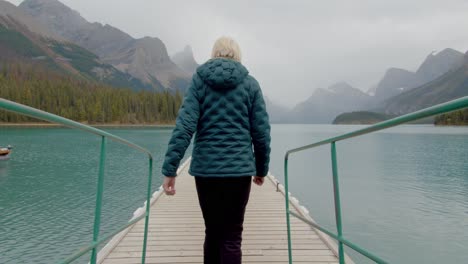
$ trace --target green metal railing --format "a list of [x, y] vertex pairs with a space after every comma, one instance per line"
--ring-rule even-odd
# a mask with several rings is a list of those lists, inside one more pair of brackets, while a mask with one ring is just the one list
[[[321, 141], [301, 147], [290, 150], [286, 152], [284, 160], [285, 194], [287, 227], [289, 263], [292, 264], [293, 260], [291, 242], [290, 215], [292, 215], [315, 228], [330, 236], [338, 242], [338, 256], [340, 264], [345, 264], [345, 254], [343, 245], [347, 246], [368, 258], [377, 263], [389, 263], [351, 242], [343, 237], [343, 232], [338, 174], [338, 166], [336, 152], [336, 142], [363, 135], [396, 126], [428, 117], [453, 111], [468, 107], [468, 96], [431, 107], [412, 113], [395, 118], [358, 130]], [[290, 210], [289, 207], [288, 167], [288, 161], [291, 154], [324, 145], [331, 144], [331, 150], [332, 170], [336, 226], [337, 230], [337, 234], [334, 233]]]
[[[30, 107], [0, 98], [0, 109], [4, 109], [16, 113], [28, 116], [75, 129], [78, 129], [101, 137], [101, 143], [99, 167], [99, 171], [97, 185], [97, 189], [92, 242], [81, 249], [66, 259], [58, 263], [65, 264], [70, 263], [87, 253], [91, 251], [90, 263], [95, 264], [97, 260], [97, 247], [118, 233], [142, 219], [145, 218], [145, 224], [142, 257], [141, 263], [145, 263], [148, 227], [150, 208], [151, 188], [153, 165], [153, 155], [146, 149], [117, 136], [93, 127], [89, 126], [49, 113]], [[146, 200], [146, 209], [145, 213], [128, 222], [128, 223], [109, 234], [104, 237], [99, 238], [100, 229], [102, 202], [104, 184], [107, 138], [126, 145], [148, 155], [149, 162], [148, 181]]]

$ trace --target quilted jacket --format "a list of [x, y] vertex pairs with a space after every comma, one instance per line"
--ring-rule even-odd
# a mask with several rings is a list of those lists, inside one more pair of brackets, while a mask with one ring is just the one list
[[270, 154], [270, 124], [262, 92], [258, 83], [241, 63], [229, 59], [217, 58], [210, 60], [198, 68], [187, 91], [176, 121], [176, 125], [169, 143], [162, 170], [163, 175], [171, 177], [176, 176], [176, 171], [195, 132], [191, 164], [189, 172], [192, 176], [209, 177], [264, 176], [268, 173]]

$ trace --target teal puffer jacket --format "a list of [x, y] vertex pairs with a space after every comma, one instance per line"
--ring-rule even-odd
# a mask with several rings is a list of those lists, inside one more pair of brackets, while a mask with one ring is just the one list
[[262, 93], [258, 83], [241, 63], [227, 59], [218, 58], [210, 60], [199, 67], [193, 77], [191, 85], [187, 92], [176, 121], [176, 125], [171, 137], [162, 170], [163, 176], [176, 176], [176, 171], [183, 156], [192, 139], [192, 135], [196, 132], [189, 173], [194, 176], [211, 177], [266, 176], [269, 168], [270, 142], [270, 125]]

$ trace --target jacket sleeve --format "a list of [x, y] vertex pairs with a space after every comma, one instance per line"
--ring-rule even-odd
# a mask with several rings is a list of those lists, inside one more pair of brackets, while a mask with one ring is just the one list
[[162, 174], [169, 177], [173, 177], [177, 176], [177, 170], [181, 160], [184, 156], [186, 150], [190, 144], [193, 135], [196, 130], [198, 123], [200, 112], [200, 101], [196, 91], [197, 83], [197, 78], [195, 75], [186, 94], [176, 120], [176, 124], [169, 142], [162, 169]]
[[270, 152], [271, 151], [270, 146], [271, 139], [270, 132], [271, 128], [269, 122], [269, 117], [267, 112], [265, 103], [262, 92], [257, 81], [253, 80], [252, 84], [254, 93], [250, 116], [250, 122], [252, 143], [253, 143], [255, 159], [257, 176], [261, 176], [263, 177], [267, 175], [269, 170]]

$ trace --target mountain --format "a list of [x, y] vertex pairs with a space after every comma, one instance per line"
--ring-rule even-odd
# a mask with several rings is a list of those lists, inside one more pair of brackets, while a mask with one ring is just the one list
[[291, 116], [294, 123], [331, 123], [337, 115], [346, 112], [365, 109], [371, 97], [367, 94], [356, 88], [355, 88], [344, 82], [340, 82], [331, 86], [326, 89], [321, 89], [323, 88], [316, 89], [312, 96], [305, 101], [299, 104], [291, 111]]
[[187, 88], [191, 76], [184, 72], [173, 63], [168, 56], [166, 48], [162, 41], [157, 38], [144, 37], [144, 38], [132, 41], [126, 48], [110, 56], [102, 57], [101, 55], [102, 60], [113, 65], [120, 70], [131, 75], [147, 84], [151, 84], [158, 90], [166, 88], [173, 90], [183, 90]]
[[444, 74], [452, 70], [460, 67], [463, 63], [464, 54], [453, 49], [448, 48], [436, 53], [432, 53], [427, 56], [425, 60], [420, 66], [416, 72], [412, 72], [404, 69], [394, 68], [387, 70], [384, 76], [378, 84], [376, 89], [375, 96], [376, 101], [380, 102], [404, 92], [434, 80]]
[[[70, 29], [74, 29], [76, 30], [85, 25], [88, 22], [80, 16], [79, 13], [66, 7], [65, 5], [58, 1], [48, 0], [41, 0], [39, 1], [24, 1], [19, 5], [19, 9], [27, 13], [42, 23], [40, 24], [47, 26], [47, 28], [57, 36], [62, 36], [66, 39], [70, 38], [69, 33]], [[41, 14], [45, 14], [49, 14], [49, 17], [42, 16]]]
[[86, 20], [77, 12], [56, 0], [25, 0], [18, 7], [23, 11], [29, 14], [46, 25], [49, 31], [94, 53], [99, 56], [100, 60], [113, 66], [123, 72], [158, 90], [164, 89], [177, 90], [182, 90], [186, 88], [189, 82], [191, 75], [178, 67], [169, 57], [166, 47], [162, 41], [157, 38], [147, 37], [135, 39], [126, 33], [116, 28], [109, 25], [103, 25], [99, 23], [91, 23]]
[[400, 115], [408, 113], [451, 100], [468, 95], [468, 52], [464, 55], [464, 59], [461, 66], [455, 69], [453, 69], [432, 81], [418, 87], [402, 93], [385, 101], [381, 110], [383, 113]]
[[391, 68], [386, 71], [384, 76], [377, 86], [375, 93], [376, 98], [379, 100], [383, 100], [394, 96], [402, 92], [410, 89], [414, 86], [417, 85], [418, 81], [416, 76], [414, 72], [411, 72], [407, 70], [396, 68]]
[[90, 80], [99, 81], [114, 86], [132, 88], [137, 90], [148, 89], [150, 88], [131, 76], [120, 71], [111, 65], [104, 63], [94, 54], [81, 47], [63, 40], [54, 33], [43, 27], [41, 23], [31, 16], [10, 3], [0, 0], [0, 59], [4, 64], [9, 63], [34, 64], [39, 67], [43, 67], [53, 71], [70, 74], [76, 77]]
[[464, 59], [464, 54], [460, 52], [453, 49], [447, 48], [437, 53], [433, 53], [429, 54], [425, 60], [418, 69], [416, 73], [421, 84], [423, 84], [436, 79], [451, 70], [456, 69], [463, 65]]
[[39, 21], [30, 15], [11, 3], [3, 0], [0, 0], [0, 17], [2, 21], [2, 24], [15, 24], [19, 25], [18, 21], [21, 21], [21, 26], [31, 32], [34, 32], [44, 37], [50, 38], [59, 39], [58, 35], [53, 33], [45, 26]]
[[187, 45], [184, 49], [184, 50], [177, 53], [172, 56], [171, 58], [174, 63], [182, 69], [191, 75], [196, 72], [196, 68], [200, 65], [195, 61], [194, 56], [191, 47]]

